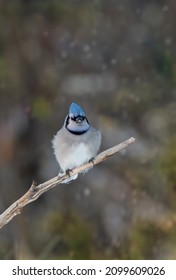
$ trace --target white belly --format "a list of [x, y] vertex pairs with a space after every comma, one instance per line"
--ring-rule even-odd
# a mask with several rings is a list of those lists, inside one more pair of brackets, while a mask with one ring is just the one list
[[74, 144], [71, 148], [69, 153], [62, 161], [64, 162], [60, 162], [61, 167], [63, 171], [67, 170], [68, 169], [72, 169], [76, 167], [80, 166], [85, 163], [89, 161], [91, 157], [91, 156], [87, 149], [85, 144], [81, 143], [79, 145], [75, 147]]

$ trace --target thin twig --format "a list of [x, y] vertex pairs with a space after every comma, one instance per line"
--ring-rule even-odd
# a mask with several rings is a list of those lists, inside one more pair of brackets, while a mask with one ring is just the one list
[[[42, 194], [51, 189], [62, 182], [63, 181], [68, 178], [68, 174], [64, 174], [64, 175], [59, 177], [57, 176], [41, 184], [37, 185], [36, 185], [34, 181], [33, 181], [31, 186], [27, 192], [20, 198], [5, 210], [0, 216], [0, 228], [1, 228], [12, 220], [16, 215], [20, 214], [24, 206], [34, 201], [39, 198]], [[96, 165], [105, 160], [109, 157], [125, 148], [130, 144], [134, 143], [135, 139], [135, 138], [132, 137], [127, 140], [109, 149], [108, 149], [97, 155], [93, 162], [89, 162], [83, 165], [72, 170], [71, 176], [72, 176], [92, 167], [94, 165]]]

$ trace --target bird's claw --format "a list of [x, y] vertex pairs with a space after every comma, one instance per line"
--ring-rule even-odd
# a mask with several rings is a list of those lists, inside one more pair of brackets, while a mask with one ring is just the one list
[[70, 173], [71, 174], [73, 172], [72, 169], [67, 169], [65, 173], [66, 173], [67, 176], [71, 177]]
[[89, 161], [89, 163], [92, 163], [94, 167], [95, 164], [94, 163], [95, 158], [93, 156]]

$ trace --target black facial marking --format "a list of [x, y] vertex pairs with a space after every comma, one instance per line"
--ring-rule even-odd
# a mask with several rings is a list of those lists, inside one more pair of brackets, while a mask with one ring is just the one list
[[89, 123], [86, 117], [84, 116], [71, 117], [68, 115], [66, 119], [65, 126], [67, 130], [71, 133], [75, 135], [81, 135], [87, 132], [87, 128], [86, 130], [79, 130], [81, 131], [76, 130], [72, 130], [68, 128], [69, 122], [70, 124], [70, 119], [75, 122], [78, 123], [80, 123], [84, 121], [85, 119], [88, 124], [89, 124]]
[[75, 117], [71, 117], [71, 120], [75, 121], [76, 123], [80, 123], [84, 121], [86, 118], [83, 116], [78, 115], [77, 117], [73, 116]]
[[87, 123], [89, 124], [89, 122], [87, 118], [85, 117]]
[[71, 117], [67, 116], [65, 124], [66, 129], [69, 123], [70, 118]]

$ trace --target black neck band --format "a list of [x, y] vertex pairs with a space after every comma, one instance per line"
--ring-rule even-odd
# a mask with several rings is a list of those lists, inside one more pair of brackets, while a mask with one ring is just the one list
[[76, 131], [68, 129], [68, 127], [65, 128], [71, 133], [75, 135], [81, 135], [87, 132], [87, 130], [80, 131]]

